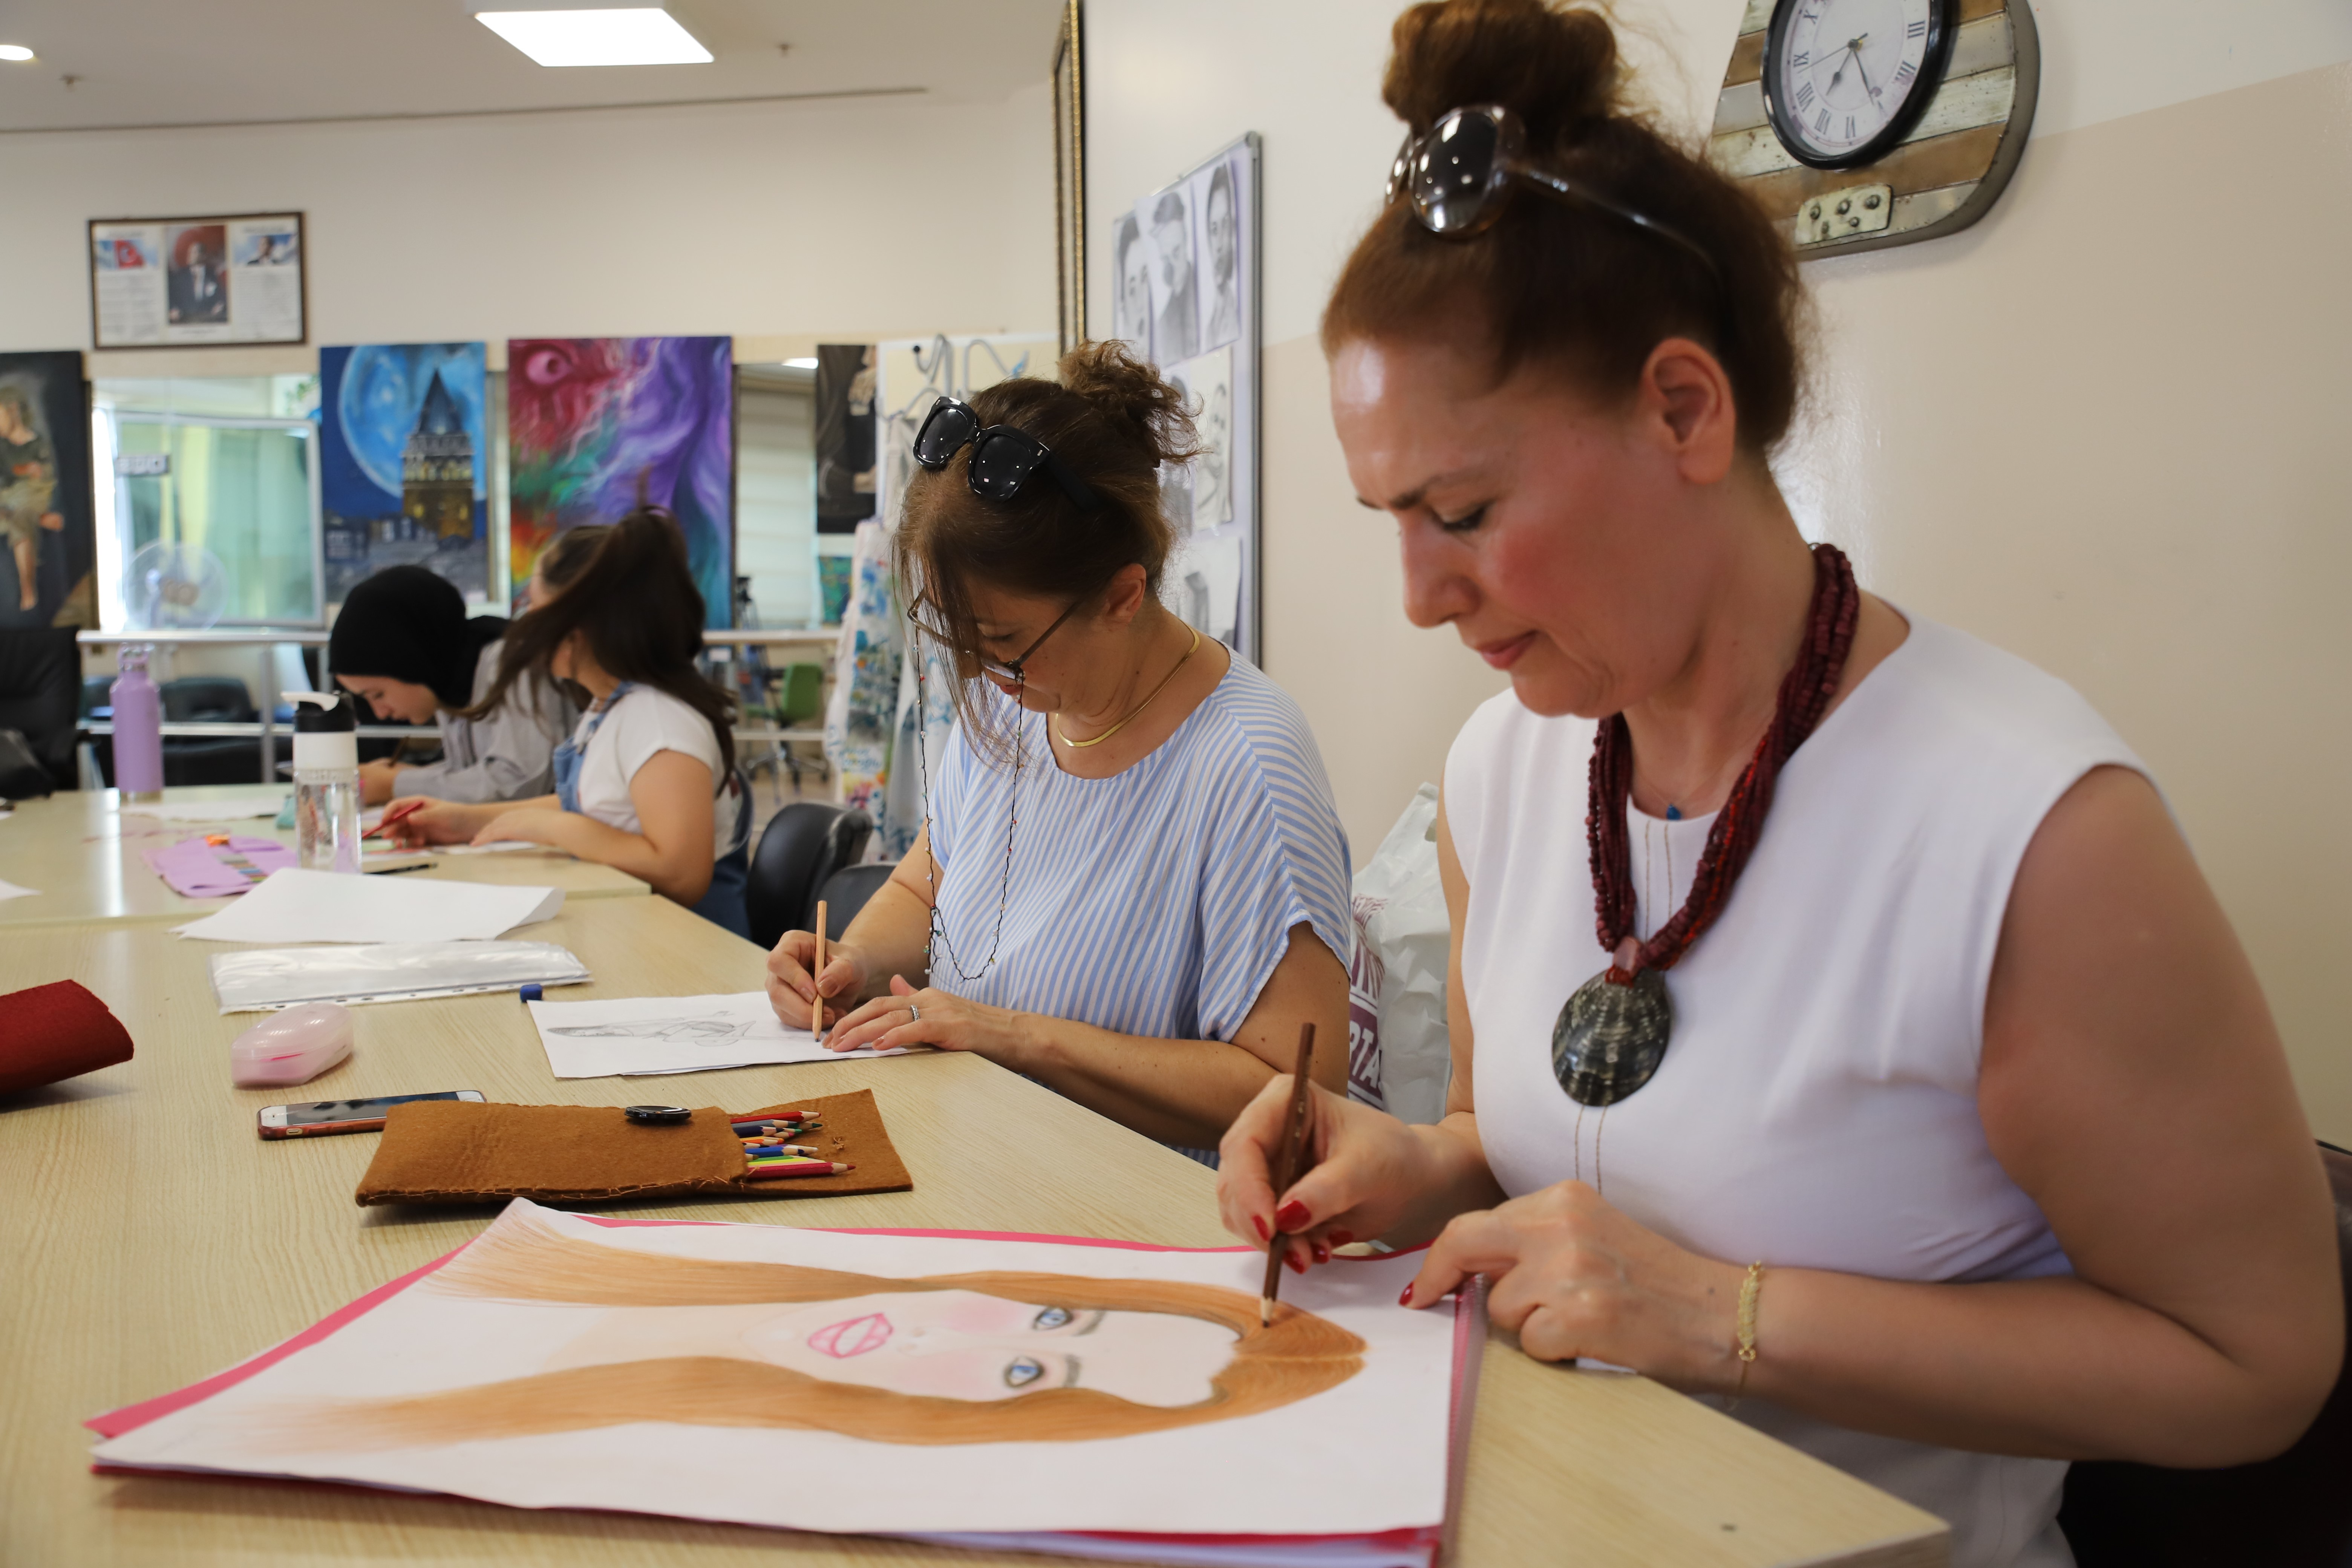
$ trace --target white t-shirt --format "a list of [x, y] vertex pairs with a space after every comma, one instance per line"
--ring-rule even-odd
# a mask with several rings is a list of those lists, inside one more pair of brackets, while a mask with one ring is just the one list
[[[1459, 960], [1473, 1025], [1478, 1134], [1496, 1179], [1513, 1196], [1576, 1178], [1672, 1241], [1714, 1258], [1942, 1283], [2064, 1275], [2070, 1265], [2045, 1217], [1991, 1152], [1976, 1101], [1985, 995], [2011, 886], [2028, 844], [2055, 801], [2094, 767], [2141, 764], [2088, 703], [2059, 680], [1964, 634], [1913, 616], [1909, 635], [1788, 760], [1754, 852], [1719, 918], [1666, 977], [1673, 1012], [1672, 1041], [1650, 1083], [1604, 1111], [1573, 1103], [1553, 1076], [1553, 1025], [1570, 993], [1610, 962], [1597, 937], [1585, 816], [1593, 722], [1531, 714], [1507, 691], [1477, 710], [1447, 761], [1444, 805], [1469, 889]], [[1951, 1521], [1953, 1568], [2059, 1568], [2072, 1560], [2055, 1524], [2064, 1463], [1967, 1452], [1851, 1431], [1750, 1397], [1736, 1417]], [[1648, 936], [1686, 899], [1713, 818], [1665, 821], [1628, 810], [1637, 931]]]
[[716, 734], [709, 721], [685, 701], [656, 689], [638, 685], [623, 693], [589, 733], [595, 713], [584, 714], [572, 738], [583, 752], [578, 788], [580, 812], [612, 827], [635, 834], [643, 830], [628, 787], [635, 773], [658, 752], [672, 751], [694, 758], [709, 769], [716, 792], [712, 802], [714, 859], [737, 848], [740, 799], [728, 788]]

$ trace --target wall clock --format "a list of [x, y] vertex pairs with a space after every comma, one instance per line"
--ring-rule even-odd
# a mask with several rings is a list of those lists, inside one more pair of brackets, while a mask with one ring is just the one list
[[1989, 211], [2014, 170], [2030, 132], [2038, 87], [2038, 38], [2027, 0], [1748, 0], [1717, 110], [1708, 157], [1788, 223], [1801, 256], [1878, 248], [1958, 232]]

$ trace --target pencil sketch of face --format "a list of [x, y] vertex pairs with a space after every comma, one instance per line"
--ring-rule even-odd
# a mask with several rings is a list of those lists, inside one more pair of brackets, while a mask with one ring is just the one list
[[546, 1370], [666, 1356], [718, 1355], [767, 1363], [809, 1377], [919, 1396], [988, 1403], [1053, 1389], [1092, 1388], [1136, 1405], [1172, 1408], [1199, 1404], [1213, 1395], [1213, 1379], [1231, 1362], [1238, 1336], [1216, 1323], [1177, 1313], [1042, 1306], [967, 1289], [867, 1295], [804, 1304], [606, 1310], [596, 1325], [553, 1353]]
[[1195, 527], [1211, 527], [1232, 520], [1232, 501], [1228, 480], [1230, 471], [1228, 445], [1231, 434], [1230, 388], [1223, 380], [1211, 382], [1204, 395], [1198, 432], [1205, 449], [1196, 462]]
[[750, 1021], [714, 1015], [709, 1016], [633, 1020], [554, 1027], [550, 1032], [567, 1037], [589, 1038], [625, 1038], [656, 1040], [683, 1045], [709, 1047], [730, 1046], [743, 1040], [752, 1026]]
[[1237, 256], [1237, 232], [1232, 184], [1229, 170], [1220, 165], [1212, 178], [1206, 203], [1205, 224], [1206, 241], [1213, 281], [1222, 290], [1233, 287]]
[[1161, 260], [1163, 283], [1171, 295], [1181, 295], [1192, 287], [1192, 248], [1186, 201], [1181, 192], [1171, 190], [1162, 196], [1154, 214], [1153, 239]]
[[1115, 244], [1118, 286], [1115, 300], [1118, 336], [1146, 353], [1150, 347], [1150, 325], [1152, 316], [1149, 248], [1141, 244], [1140, 226], [1132, 213], [1122, 216], [1118, 226]]

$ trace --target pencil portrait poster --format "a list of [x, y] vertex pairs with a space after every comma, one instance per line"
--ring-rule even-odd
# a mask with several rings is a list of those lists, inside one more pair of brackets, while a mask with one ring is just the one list
[[522, 1507], [599, 1508], [800, 1529], [919, 1535], [1076, 1531], [1327, 1536], [1428, 1529], [1444, 1520], [1459, 1342], [1454, 1310], [1404, 1311], [1394, 1302], [1417, 1258], [1346, 1258], [1286, 1284], [1270, 1323], [1259, 1320], [1261, 1254], [962, 1232], [858, 1234], [774, 1225], [662, 1222], [569, 1215], [518, 1200], [468, 1246], [222, 1377], [97, 1420], [99, 1463], [296, 1477], [452, 1494]]
[[706, 604], [707, 626], [727, 626], [731, 621], [733, 551], [733, 340], [724, 336], [510, 340], [507, 351], [510, 470], [509, 572], [517, 596], [527, 587], [539, 552], [557, 532], [582, 522], [615, 522], [642, 500], [669, 510], [686, 536], [691, 572]]
[[353, 585], [388, 566], [424, 565], [457, 586], [470, 605], [486, 602], [493, 590], [488, 504], [487, 348], [481, 342], [331, 346], [320, 349], [320, 413], [326, 601], [339, 604]]
[[1258, 407], [1260, 334], [1258, 321], [1258, 140], [1253, 132], [1111, 216], [1107, 248], [1112, 270], [1109, 331], [1186, 392], [1203, 451], [1193, 462], [1163, 470], [1162, 500], [1179, 542], [1163, 579], [1162, 598], [1185, 620], [1252, 660], [1258, 658]]
[[0, 626], [98, 626], [92, 571], [96, 542], [88, 395], [79, 351], [0, 353], [0, 527], [5, 527], [7, 547], [0, 575]]
[[91, 221], [88, 226], [93, 342], [98, 349], [307, 342], [304, 222], [301, 213], [209, 217]]

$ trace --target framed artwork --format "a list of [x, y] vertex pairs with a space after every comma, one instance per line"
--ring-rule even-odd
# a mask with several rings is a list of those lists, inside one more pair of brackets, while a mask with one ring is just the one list
[[669, 509], [685, 534], [691, 573], [706, 604], [707, 626], [731, 626], [734, 481], [732, 339], [719, 337], [510, 340], [507, 348], [509, 453], [509, 571], [517, 595], [530, 581], [540, 550], [560, 531], [580, 522], [614, 522], [642, 501]]
[[1180, 616], [1255, 662], [1259, 658], [1260, 139], [1253, 132], [1110, 217], [1114, 266], [1112, 331], [1187, 392], [1205, 451], [1191, 463], [1163, 472], [1161, 491], [1180, 544], [1161, 584], [1163, 596]]
[[88, 225], [93, 344], [98, 350], [226, 344], [307, 342], [304, 217], [299, 212], [172, 218], [92, 220]]
[[92, 574], [96, 542], [89, 397], [81, 353], [77, 351], [0, 353], [0, 529], [5, 529], [8, 549], [0, 557], [0, 626], [72, 626], [95, 629], [99, 624]]
[[321, 348], [320, 412], [325, 599], [339, 604], [356, 583], [391, 565], [422, 564], [457, 586], [470, 605], [487, 602], [493, 587], [488, 506], [487, 353], [482, 342], [331, 346]]
[[1082, 65], [1082, 10], [1080, 0], [1066, 0], [1052, 60], [1052, 86], [1055, 118], [1055, 149], [1059, 342], [1065, 353], [1087, 336], [1086, 289], [1084, 111]]

